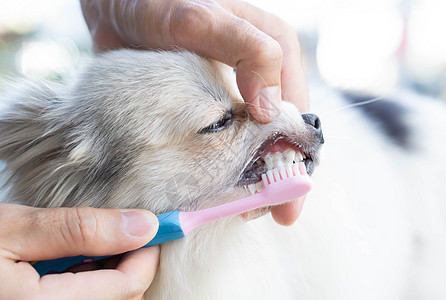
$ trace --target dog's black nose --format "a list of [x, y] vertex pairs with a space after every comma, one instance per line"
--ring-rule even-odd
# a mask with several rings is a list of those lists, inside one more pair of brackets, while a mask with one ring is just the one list
[[313, 133], [317, 139], [318, 138], [319, 138], [321, 143], [324, 143], [324, 141], [321, 124], [320, 120], [318, 116], [314, 114], [302, 114], [302, 117], [305, 123], [311, 126], [312, 126]]
[[312, 126], [317, 130], [321, 130], [321, 126], [319, 117], [317, 115], [313, 114], [302, 114], [302, 117], [306, 124], [308, 124]]

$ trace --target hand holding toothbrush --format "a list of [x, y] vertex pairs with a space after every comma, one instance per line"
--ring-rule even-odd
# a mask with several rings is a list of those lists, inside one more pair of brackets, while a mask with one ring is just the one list
[[[41, 209], [12, 204], [0, 203], [0, 299], [23, 299], [40, 296], [46, 299], [59, 298], [61, 289], [72, 297], [80, 299], [91, 298], [97, 299], [108, 298], [118, 299], [120, 297], [134, 298], [141, 297], [150, 285], [157, 269], [159, 258], [159, 247], [142, 248], [124, 255], [117, 265], [110, 261], [107, 269], [79, 273], [53, 274], [40, 278], [36, 271], [28, 262], [29, 261], [79, 255], [109, 255], [126, 252], [138, 248], [147, 243], [154, 237], [158, 229], [158, 222], [156, 217], [148, 211], [136, 210], [73, 208]], [[94, 265], [89, 266], [94, 269]]]

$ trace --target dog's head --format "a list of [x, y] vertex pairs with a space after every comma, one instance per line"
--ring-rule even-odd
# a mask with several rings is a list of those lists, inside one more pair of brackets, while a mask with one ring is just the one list
[[250, 117], [236, 87], [232, 69], [187, 52], [153, 52], [121, 50], [94, 59], [71, 87], [51, 87], [47, 85], [25, 84], [18, 94], [9, 94], [15, 100], [0, 116], [0, 158], [6, 161], [11, 185], [11, 198], [17, 201], [39, 206], [73, 206], [84, 205], [108, 207], [144, 207], [158, 213], [176, 209], [191, 210], [215, 205], [242, 197], [259, 188], [260, 175], [270, 168], [304, 160], [310, 174], [318, 160], [318, 151], [323, 141], [319, 119], [313, 115], [301, 115], [293, 104], [282, 101], [276, 118], [270, 124], [261, 124]]

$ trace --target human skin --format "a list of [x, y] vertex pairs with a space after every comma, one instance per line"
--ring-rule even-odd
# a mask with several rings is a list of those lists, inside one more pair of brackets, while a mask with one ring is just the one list
[[155, 246], [136, 250], [124, 255], [119, 262], [108, 262], [104, 269], [97, 270], [97, 266], [90, 266], [90, 272], [67, 273], [46, 275], [40, 278], [38, 273], [27, 261], [45, 260], [79, 255], [94, 256], [112, 255], [137, 249], [151, 240], [158, 230], [158, 222], [156, 216], [145, 210], [130, 210], [83, 208], [36, 208], [13, 204], [0, 203], [0, 279], [0, 299], [29, 299], [32, 294], [32, 299], [60, 299], [62, 294], [70, 299], [134, 299], [141, 298], [153, 280], [159, 261], [159, 247]]

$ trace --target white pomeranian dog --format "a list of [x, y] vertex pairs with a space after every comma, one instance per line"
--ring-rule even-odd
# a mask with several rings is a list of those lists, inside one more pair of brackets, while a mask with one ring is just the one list
[[277, 225], [269, 215], [248, 221], [237, 215], [199, 227], [185, 238], [162, 244], [160, 267], [153, 283], [145, 295], [149, 299], [445, 299], [445, 251], [446, 193], [442, 185], [446, 175], [443, 152], [446, 109], [432, 100], [401, 92], [390, 97], [392, 101], [379, 99], [367, 105], [357, 105], [361, 100], [356, 96], [340, 94], [323, 86], [311, 86], [313, 110], [318, 113], [324, 125], [323, 135], [319, 118], [312, 114], [301, 115], [294, 105], [282, 100], [277, 117], [270, 124], [261, 124], [250, 118], [236, 87], [231, 68], [187, 52], [159, 52], [120, 50], [93, 58], [72, 84], [65, 86], [42, 82], [21, 82], [1, 97], [4, 106], [0, 112], [0, 157], [6, 164], [3, 175], [7, 180], [7, 201], [42, 207], [77, 206], [143, 208], [158, 213], [174, 210], [194, 210], [209, 207], [242, 198], [259, 189], [260, 176], [270, 168], [304, 161], [314, 183], [300, 218], [291, 228]]

